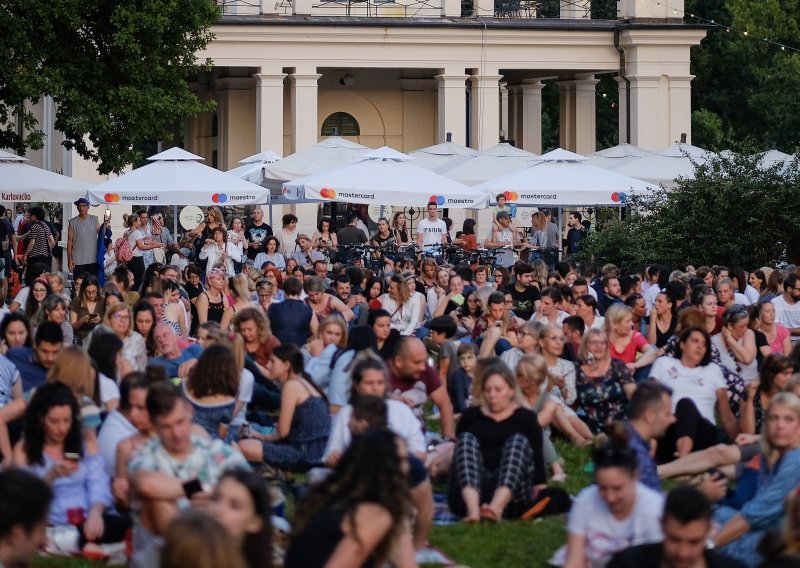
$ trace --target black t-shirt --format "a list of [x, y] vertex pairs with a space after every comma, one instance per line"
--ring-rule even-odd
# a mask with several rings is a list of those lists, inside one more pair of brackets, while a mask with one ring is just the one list
[[546, 472], [544, 467], [543, 450], [543, 434], [535, 412], [520, 407], [509, 417], [499, 422], [485, 415], [480, 407], [471, 407], [464, 410], [457, 426], [457, 436], [463, 432], [469, 432], [476, 436], [480, 446], [484, 467], [490, 471], [494, 471], [499, 467], [505, 442], [514, 434], [520, 433], [527, 437], [533, 451], [534, 469], [534, 484], [546, 484]]
[[339, 245], [350, 245], [366, 243], [367, 239], [366, 235], [356, 226], [349, 225], [337, 231], [337, 239]]
[[[245, 235], [249, 243], [263, 243], [267, 237], [272, 236], [273, 232], [271, 226], [262, 222], [261, 226], [252, 223], [246, 227]], [[257, 255], [261, 252], [265, 252], [265, 247], [260, 247], [254, 248], [250, 246], [247, 251], [247, 256], [250, 260], [254, 260]]]
[[[663, 548], [661, 543], [641, 545], [626, 549], [615, 554], [606, 566], [608, 568], [661, 568], [663, 559]], [[704, 554], [707, 568], [744, 568], [746, 564], [724, 555], [714, 550], [706, 550]]]
[[535, 310], [535, 302], [541, 299], [540, 291], [534, 286], [529, 286], [522, 292], [518, 291], [515, 285], [511, 285], [506, 288], [505, 292], [511, 294], [512, 298], [512, 310], [516, 316], [524, 320], [529, 320]]
[[15, 234], [12, 224], [6, 219], [4, 218], [0, 220], [0, 243], [6, 242], [10, 236]]

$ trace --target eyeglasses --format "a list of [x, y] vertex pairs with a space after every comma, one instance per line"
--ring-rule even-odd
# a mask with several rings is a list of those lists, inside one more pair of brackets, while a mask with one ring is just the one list
[[120, 320], [130, 320], [130, 315], [129, 315], [125, 313], [117, 313], [112, 316], [113, 319]]

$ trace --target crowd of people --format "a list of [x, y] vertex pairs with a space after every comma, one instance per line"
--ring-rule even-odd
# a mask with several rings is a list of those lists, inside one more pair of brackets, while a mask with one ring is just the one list
[[[568, 474], [553, 441], [591, 447], [594, 481], [571, 504], [566, 545], [550, 562], [572, 568], [614, 566], [783, 566], [799, 550], [797, 500], [800, 480], [800, 275], [796, 267], [744, 269], [721, 266], [643, 266], [641, 273], [621, 273], [616, 266], [570, 261], [583, 237], [580, 213], [569, 214], [569, 231], [562, 235], [547, 212], [534, 212], [530, 236], [522, 235], [514, 224], [515, 208], [500, 202], [482, 245], [496, 250], [489, 263], [480, 255], [450, 265], [444, 246], [478, 250], [474, 220], [453, 236], [433, 203], [413, 233], [403, 213], [379, 221], [372, 235], [355, 212], [338, 232], [326, 217], [311, 237], [297, 231], [297, 216], [285, 214], [282, 228], [273, 232], [257, 207], [250, 223], [210, 206], [205, 221], [175, 242], [158, 213], [137, 212], [126, 218], [126, 232], [113, 242], [107, 222], [89, 214], [88, 202], [77, 200], [79, 215], [69, 222], [66, 249], [71, 282], [52, 268], [53, 235], [34, 206], [25, 232], [9, 230], [9, 245], [22, 247], [23, 284], [0, 320], [0, 457], [0, 565], [14, 565], [38, 550], [103, 556], [119, 542], [134, 566], [301, 566], [448, 563], [428, 541], [434, 513], [433, 482], [446, 484], [448, 510], [468, 524], [534, 517], [544, 512]], [[265, 479], [282, 479], [303, 486], [291, 527], [278, 521], [282, 498]], [[665, 493], [662, 480], [680, 477], [692, 480]], [[357, 262], [342, 252], [372, 242]]]

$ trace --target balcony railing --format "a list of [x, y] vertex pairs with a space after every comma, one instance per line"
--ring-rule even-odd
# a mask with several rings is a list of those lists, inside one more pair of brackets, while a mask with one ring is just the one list
[[396, 17], [405, 18], [472, 17], [477, 15], [485, 17], [521, 19], [589, 19], [612, 20], [619, 18], [617, 0], [214, 0], [221, 9], [223, 16], [256, 16], [260, 15], [289, 16], [296, 14], [330, 17]]

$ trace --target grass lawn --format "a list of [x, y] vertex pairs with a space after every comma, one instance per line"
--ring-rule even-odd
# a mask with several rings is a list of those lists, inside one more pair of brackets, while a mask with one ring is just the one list
[[[467, 525], [460, 524], [434, 527], [430, 539], [433, 545], [440, 549], [457, 562], [471, 568], [487, 568], [499, 566], [524, 566], [532, 568], [547, 566], [547, 562], [555, 551], [566, 542], [566, 518], [562, 515], [532, 521], [518, 521], [493, 524]], [[560, 486], [573, 495], [591, 483], [591, 474], [583, 470], [590, 459], [590, 451], [586, 448], [577, 448], [568, 443], [556, 442], [557, 450], [566, 463], [567, 481]]]
[[[546, 566], [554, 551], [564, 544], [566, 519], [563, 515], [530, 521], [520, 521], [473, 525], [458, 524], [434, 527], [430, 539], [432, 544], [460, 564], [472, 568], [493, 568], [499, 566], [517, 567], [522, 566], [533, 568]], [[590, 451], [586, 448], [577, 448], [568, 443], [556, 440], [556, 447], [560, 455], [565, 461], [565, 470], [568, 476], [567, 481], [560, 486], [573, 495], [591, 483], [591, 474], [583, 469], [590, 460]], [[104, 564], [78, 559], [50, 558], [39, 558], [31, 565], [44, 568], [95, 568]]]

